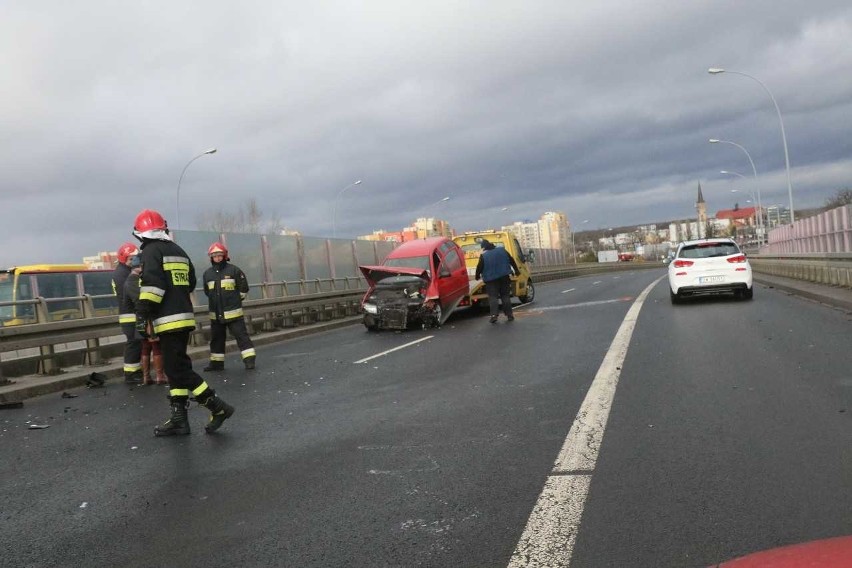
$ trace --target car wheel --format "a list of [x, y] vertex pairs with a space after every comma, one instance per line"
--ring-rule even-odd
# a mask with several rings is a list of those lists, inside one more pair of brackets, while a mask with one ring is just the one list
[[742, 299], [747, 300], [751, 300], [753, 297], [753, 287], [749, 288], [742, 291]]
[[680, 304], [681, 302], [681, 297], [670, 289], [670, 298], [671, 302], [673, 305]]
[[375, 332], [379, 330], [378, 324], [373, 317], [364, 317], [363, 323], [368, 332]]
[[437, 328], [441, 326], [442, 309], [439, 303], [436, 303], [431, 315], [428, 321], [424, 321], [422, 325], [423, 329], [433, 328]]
[[521, 303], [528, 303], [533, 301], [535, 296], [535, 288], [532, 280], [528, 280], [526, 288], [526, 293], [524, 296], [520, 296], [519, 299]]

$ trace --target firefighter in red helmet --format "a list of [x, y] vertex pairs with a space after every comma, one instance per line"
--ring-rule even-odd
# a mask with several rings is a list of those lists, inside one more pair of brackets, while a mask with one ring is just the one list
[[142, 346], [142, 339], [135, 329], [136, 315], [124, 309], [126, 305], [125, 296], [125, 284], [131, 272], [130, 262], [133, 257], [139, 253], [137, 245], [127, 242], [120, 246], [117, 252], [118, 262], [112, 276], [112, 283], [113, 293], [117, 296], [119, 309], [119, 325], [126, 338], [123, 357], [124, 363], [123, 371], [126, 384], [138, 384], [142, 382], [143, 376], [141, 360]]
[[155, 436], [165, 436], [189, 434], [190, 430], [187, 413], [190, 395], [212, 413], [205, 429], [208, 433], [215, 432], [234, 412], [234, 407], [223, 401], [193, 369], [187, 350], [190, 333], [196, 327], [190, 294], [196, 286], [195, 270], [186, 252], [171, 239], [165, 220], [158, 212], [146, 209], [139, 213], [135, 220], [133, 234], [142, 242], [141, 249], [142, 268], [139, 299], [136, 305], [136, 328], [145, 337], [159, 336], [164, 369], [169, 381], [171, 413], [169, 420], [155, 427]]
[[246, 277], [242, 270], [234, 264], [230, 264], [228, 251], [224, 244], [215, 241], [208, 249], [211, 265], [203, 274], [203, 289], [208, 298], [211, 326], [210, 351], [210, 361], [205, 371], [224, 370], [226, 334], [226, 329], [230, 331], [240, 350], [241, 357], [246, 369], [255, 369], [256, 353], [245, 324], [242, 303], [248, 293], [249, 289]]

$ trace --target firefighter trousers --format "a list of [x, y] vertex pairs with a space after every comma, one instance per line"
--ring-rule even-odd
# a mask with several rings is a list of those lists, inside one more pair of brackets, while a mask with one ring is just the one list
[[136, 330], [134, 323], [123, 323], [120, 327], [127, 340], [124, 348], [123, 363], [123, 368], [125, 377], [141, 373], [141, 368], [142, 338]]
[[241, 353], [241, 359], [245, 359], [256, 355], [253, 344], [248, 333], [243, 316], [223, 323], [211, 319], [210, 351], [211, 354], [210, 361], [224, 361], [226, 337], [226, 330], [229, 330], [236, 341]]
[[187, 349], [191, 330], [184, 330], [159, 334], [159, 340], [165, 374], [169, 379], [170, 396], [194, 396], [201, 403], [214, 393], [200, 375], [193, 370], [191, 360], [187, 353]]

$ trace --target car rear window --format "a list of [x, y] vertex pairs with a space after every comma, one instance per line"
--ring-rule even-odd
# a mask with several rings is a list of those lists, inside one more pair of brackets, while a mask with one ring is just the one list
[[722, 257], [740, 253], [737, 245], [731, 242], [711, 242], [709, 243], [699, 243], [685, 246], [680, 250], [679, 258], [701, 258]]

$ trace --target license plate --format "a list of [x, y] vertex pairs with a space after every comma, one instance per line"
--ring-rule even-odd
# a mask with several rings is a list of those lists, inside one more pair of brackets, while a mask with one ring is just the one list
[[699, 283], [703, 284], [714, 283], [724, 282], [725, 278], [724, 276], [706, 276], [699, 278]]

